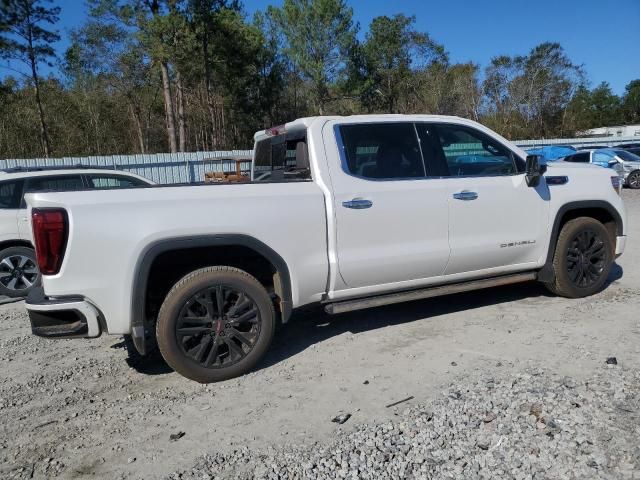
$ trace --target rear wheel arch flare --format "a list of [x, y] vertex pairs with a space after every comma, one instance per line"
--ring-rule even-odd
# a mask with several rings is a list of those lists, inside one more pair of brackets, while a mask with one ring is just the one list
[[288, 322], [292, 309], [292, 293], [290, 271], [284, 259], [270, 247], [259, 240], [247, 235], [235, 234], [227, 235], [210, 235], [174, 238], [161, 240], [148, 246], [141, 255], [134, 271], [131, 306], [131, 317], [132, 337], [139, 352], [145, 354], [152, 349], [145, 345], [145, 337], [140, 335], [145, 331], [150, 331], [150, 326], [146, 314], [147, 296], [151, 271], [155, 261], [163, 254], [171, 252], [182, 252], [193, 249], [241, 248], [250, 250], [272, 265], [274, 271], [273, 285], [280, 300], [281, 318], [283, 323]]

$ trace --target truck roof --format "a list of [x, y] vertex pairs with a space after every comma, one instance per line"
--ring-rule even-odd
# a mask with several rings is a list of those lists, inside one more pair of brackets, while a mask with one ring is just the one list
[[21, 178], [29, 178], [43, 176], [68, 175], [78, 174], [81, 175], [116, 175], [136, 178], [150, 184], [155, 183], [149, 179], [131, 172], [109, 168], [103, 168], [91, 166], [86, 167], [80, 166], [52, 166], [16, 167], [12, 167], [4, 169], [0, 169], [0, 180], [5, 180]]
[[319, 121], [340, 120], [355, 121], [359, 120], [366, 121], [389, 121], [393, 120], [398, 121], [409, 121], [413, 120], [430, 121], [449, 121], [453, 120], [464, 121], [471, 121], [457, 116], [422, 114], [365, 114], [363, 115], [339, 116], [319, 116], [305, 117], [294, 120], [283, 125], [273, 127], [257, 132], [254, 136], [254, 140], [257, 141], [265, 137], [276, 135], [280, 133], [308, 129], [314, 122]]

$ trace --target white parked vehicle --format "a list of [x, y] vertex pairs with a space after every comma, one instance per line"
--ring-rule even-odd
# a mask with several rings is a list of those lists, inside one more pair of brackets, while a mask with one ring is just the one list
[[128, 336], [140, 354], [149, 353], [157, 344], [166, 362], [183, 376], [205, 383], [234, 377], [250, 370], [268, 350], [278, 321], [286, 324], [295, 308], [319, 302], [330, 314], [481, 288], [537, 280], [559, 295], [573, 298], [591, 295], [604, 287], [614, 260], [625, 248], [626, 218], [616, 172], [594, 166], [558, 162], [543, 166], [509, 142], [478, 123], [455, 117], [414, 115], [373, 115], [369, 116], [305, 118], [256, 134], [253, 181], [245, 184], [224, 184], [90, 192], [34, 193], [27, 196], [44, 284], [26, 299], [34, 334], [49, 337], [94, 337], [104, 333]]
[[640, 189], [640, 156], [620, 148], [603, 148], [586, 151], [581, 151], [563, 158], [563, 161], [579, 163], [590, 163], [615, 170], [623, 178], [623, 184], [633, 189]]
[[50, 191], [62, 191], [135, 187], [152, 184], [148, 179], [137, 175], [119, 171], [95, 168], [61, 167], [39, 167], [27, 168], [17, 167], [0, 171], [0, 295], [15, 297], [26, 296], [32, 287], [40, 283], [40, 274], [37, 267], [32, 235], [24, 194], [29, 192]]

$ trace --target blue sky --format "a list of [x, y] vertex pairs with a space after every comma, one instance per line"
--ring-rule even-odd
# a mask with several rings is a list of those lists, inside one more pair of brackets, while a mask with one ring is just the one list
[[[603, 81], [608, 81], [615, 93], [621, 94], [629, 81], [640, 77], [640, 0], [402, 0], [349, 0], [363, 32], [374, 16], [400, 13], [416, 16], [416, 29], [427, 32], [447, 49], [453, 61], [462, 62], [471, 61], [486, 66], [492, 57], [501, 54], [524, 54], [537, 44], [547, 41], [560, 42], [574, 63], [584, 64], [590, 84], [594, 86]], [[60, 25], [61, 35], [69, 29], [82, 24], [85, 14], [84, 2], [80, 0], [53, 0], [62, 8]], [[257, 10], [264, 9], [268, 4], [281, 5], [281, 1], [244, 0], [245, 9], [250, 16]], [[66, 46], [64, 39], [59, 46], [61, 53]], [[0, 75], [8, 72], [0, 70]]]

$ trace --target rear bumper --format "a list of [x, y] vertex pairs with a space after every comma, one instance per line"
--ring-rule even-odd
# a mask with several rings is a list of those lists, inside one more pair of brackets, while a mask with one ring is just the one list
[[625, 236], [617, 236], [616, 239], [616, 246], [615, 253], [616, 257], [618, 257], [623, 254], [626, 246], [626, 241], [627, 237]]
[[100, 313], [95, 307], [80, 297], [50, 298], [44, 296], [44, 292], [41, 287], [32, 291], [26, 300], [26, 307], [30, 318], [32, 333], [38, 336], [50, 338], [90, 338], [97, 337], [101, 334], [100, 321]]

